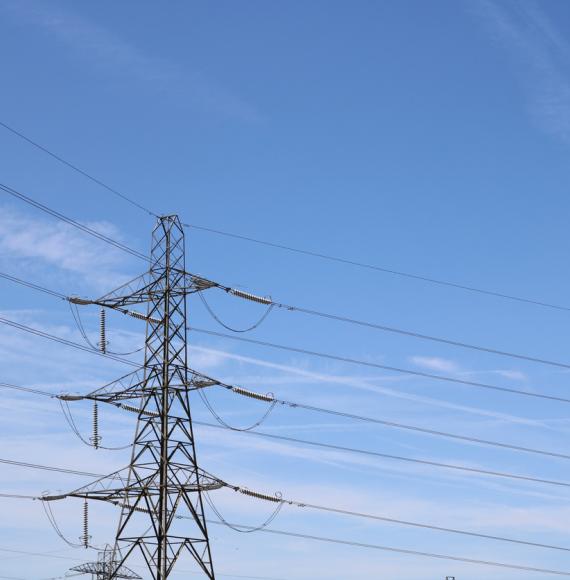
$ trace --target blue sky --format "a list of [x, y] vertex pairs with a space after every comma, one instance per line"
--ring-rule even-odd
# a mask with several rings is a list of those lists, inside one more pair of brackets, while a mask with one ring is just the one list
[[[1, 119], [159, 213], [178, 213], [184, 221], [464, 284], [569, 305], [566, 265], [570, 124], [570, 43], [567, 39], [570, 6], [561, 0], [547, 2], [495, 0], [243, 2], [170, 2], [167, 8], [148, 2], [4, 0], [0, 5]], [[564, 546], [568, 545], [569, 492], [563, 487], [509, 481], [312, 448], [198, 426], [198, 456], [203, 467], [234, 483], [296, 499], [392, 517]], [[568, 313], [465, 292], [288, 253], [196, 230], [187, 230], [187, 269], [229, 285], [271, 296], [283, 302], [507, 350], [567, 361]], [[191, 366], [221, 379], [285, 398], [425, 427], [563, 452], [570, 424], [567, 406], [307, 357], [194, 333], [190, 337]], [[567, 395], [568, 373], [563, 370], [416, 340], [277, 310], [248, 337], [530, 391]], [[542, 578], [546, 576], [317, 543], [261, 534], [240, 534], [212, 525], [212, 549], [220, 577], [341, 580], [378, 577], [423, 580], [455, 575], [458, 580]], [[138, 261], [3, 195], [0, 199], [0, 269], [68, 294], [100, 295], [141, 270]], [[382, 452], [566, 481], [568, 462], [458, 443], [296, 410], [277, 409], [262, 427], [267, 432]], [[153, 219], [0, 129], [0, 181], [141, 251], [148, 251]], [[273, 524], [275, 528], [397, 547], [570, 571], [566, 554], [286, 508]], [[106, 473], [125, 465], [129, 453], [87, 450], [68, 429], [55, 402], [6, 392], [0, 401], [0, 457]], [[60, 347], [7, 328], [1, 328], [2, 381], [54, 391], [93, 389], [127, 372], [122, 365]], [[55, 535], [37, 503], [0, 499], [0, 576], [33, 580], [59, 577], [74, 563], [95, 558], [92, 552], [70, 548]], [[78, 341], [82, 340], [64, 303], [2, 281], [2, 316]], [[80, 486], [85, 478], [0, 467], [0, 491], [35, 494]], [[221, 491], [214, 500], [227, 517], [254, 526], [269, 515], [271, 506]], [[213, 291], [209, 302], [227, 323], [246, 327], [262, 313], [256, 306]], [[211, 398], [222, 417], [238, 426], [254, 422], [265, 407], [218, 392]], [[133, 417], [102, 409], [102, 432], [108, 445], [126, 444], [133, 435]], [[143, 328], [135, 322], [109, 316], [110, 340], [117, 351], [140, 346]], [[92, 540], [99, 545], [112, 541], [118, 514], [111, 506], [92, 507]], [[61, 530], [74, 541], [81, 533], [81, 504], [70, 500], [54, 506]], [[195, 326], [220, 331], [198, 300], [190, 298], [190, 317]], [[89, 435], [90, 407], [73, 407], [84, 434]], [[83, 320], [95, 340], [98, 312], [86, 309]], [[195, 400], [194, 418], [213, 422], [206, 409]], [[36, 558], [1, 550], [25, 550], [50, 555]]]

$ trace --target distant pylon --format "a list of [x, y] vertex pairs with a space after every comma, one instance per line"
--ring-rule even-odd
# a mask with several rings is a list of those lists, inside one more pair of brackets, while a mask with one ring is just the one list
[[104, 550], [100, 552], [97, 561], [76, 566], [69, 570], [81, 574], [90, 574], [93, 580], [108, 580], [112, 578], [127, 580], [142, 580], [140, 576], [131, 570], [123, 566], [117, 567], [113, 559], [113, 547], [107, 546]]

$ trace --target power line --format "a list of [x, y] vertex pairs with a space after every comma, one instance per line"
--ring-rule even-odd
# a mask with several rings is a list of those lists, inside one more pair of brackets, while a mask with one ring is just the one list
[[[491, 296], [563, 311], [570, 311], [570, 307], [555, 304], [540, 300], [531, 299], [519, 296], [462, 284], [394, 269], [314, 251], [299, 248], [213, 228], [187, 223], [181, 223], [184, 227], [244, 241], [302, 255], [389, 274], [397, 276], [485, 295]], [[143, 205], [68, 161], [5, 123], [0, 121], [1, 126], [23, 140], [100, 186], [151, 216], [158, 218], [160, 216]]]
[[182, 223], [184, 227], [244, 241], [315, 258], [380, 272], [433, 284], [500, 298], [562, 311], [570, 311], [570, 307], [539, 300], [531, 299], [519, 296], [457, 283], [449, 281], [393, 269], [359, 261], [339, 257], [328, 254], [298, 248], [221, 230], [189, 223]]
[[29, 282], [8, 274], [0, 272], [0, 278], [2, 278], [21, 285], [47, 294], [61, 299], [66, 301], [67, 297], [66, 296], [56, 291], [51, 290], [33, 283]]
[[[252, 330], [265, 320], [271, 311], [272, 306], [287, 310], [352, 324], [426, 340], [497, 355], [563, 368], [570, 369], [570, 364], [537, 357], [504, 351], [483, 346], [470, 344], [441, 337], [437, 337], [414, 332], [342, 316], [299, 307], [278, 302], [272, 301], [270, 305], [259, 321], [246, 330]], [[69, 298], [61, 293], [0, 271], [0, 277], [13, 282], [64, 300]], [[225, 325], [213, 311], [201, 293], [198, 293], [208, 311], [215, 319], [227, 329], [234, 332], [244, 332], [244, 330], [237, 330]], [[222, 289], [227, 291], [231, 288], [218, 285]]]
[[[301, 409], [379, 425], [387, 427], [413, 431], [428, 435], [448, 438], [465, 442], [490, 446], [513, 451], [522, 452], [561, 459], [570, 460], [570, 455], [562, 453], [518, 445], [438, 430], [371, 417], [306, 404], [294, 401], [272, 397], [272, 403], [279, 404], [292, 409]], [[0, 383], [0, 388], [6, 388], [57, 399], [57, 394], [5, 383]], [[223, 383], [218, 383], [221, 387], [234, 392], [234, 387]], [[236, 429], [224, 423], [227, 428], [239, 432], [246, 431], [252, 429]]]
[[2, 317], [0, 317], [0, 323], [37, 336], [56, 342], [60, 344], [100, 356], [135, 367], [140, 368], [140, 365], [134, 362], [111, 354], [105, 353], [57, 336], [45, 332], [10, 320]]
[[4, 388], [33, 394], [50, 397], [55, 397], [55, 394], [40, 390], [27, 387], [20, 386], [7, 383], [0, 382], [0, 388]]
[[199, 333], [271, 348], [340, 362], [395, 372], [452, 383], [455, 383], [471, 387], [493, 390], [522, 396], [549, 400], [566, 403], [570, 403], [570, 399], [556, 396], [538, 393], [473, 381], [443, 375], [439, 375], [405, 368], [395, 367], [333, 354], [319, 352], [301, 348], [284, 345], [217, 332], [192, 326], [188, 330]]
[[[353, 517], [361, 518], [428, 530], [461, 535], [466, 536], [527, 546], [555, 550], [559, 551], [570, 552], [570, 548], [548, 544], [540, 543], [481, 533], [439, 526], [431, 524], [410, 521], [373, 514], [303, 502], [286, 499], [281, 499], [282, 504], [294, 506], [303, 509], [310, 509]], [[240, 488], [235, 488], [235, 491], [242, 492]]]
[[[529, 482], [570, 488], [570, 482], [552, 480], [510, 473], [445, 463], [422, 459], [407, 457], [331, 444], [317, 442], [303, 439], [257, 431], [242, 431], [241, 433], [258, 437], [284, 441], [338, 451], [357, 454], [410, 463], [480, 475], [483, 475]], [[217, 429], [229, 429], [226, 427], [210, 423], [199, 421], [193, 421], [199, 425]]]
[[[490, 440], [443, 431], [371, 417], [306, 404], [294, 401], [272, 397], [271, 402], [285, 406], [291, 409], [301, 409], [369, 423], [381, 425], [387, 427], [405, 430], [472, 443], [486, 445], [515, 451], [535, 454], [563, 459], [570, 460], [570, 455], [566, 454]], [[221, 383], [220, 386], [233, 392], [237, 392], [233, 386]], [[242, 429], [233, 429], [235, 430], [242, 431]]]
[[[569, 552], [570, 548], [554, 545], [487, 534], [452, 528], [444, 527], [426, 523], [409, 521], [390, 517], [327, 506], [292, 500], [271, 497], [271, 501], [284, 505], [289, 505], [304, 509], [309, 509], [353, 517], [368, 519], [387, 523], [436, 531], [509, 543], [559, 551]], [[252, 494], [248, 489], [226, 484], [230, 489], [258, 499], [264, 499], [263, 494]], [[7, 493], [0, 493], [0, 498], [38, 500], [38, 496], [11, 494]], [[252, 531], [258, 531], [268, 526], [264, 525], [253, 529]], [[222, 516], [215, 510], [219, 518], [223, 520]], [[185, 520], [187, 516], [176, 516]]]
[[133, 256], [148, 262], [149, 258], [140, 252], [129, 247], [124, 244], [113, 239], [58, 212], [41, 203], [34, 200], [30, 197], [6, 185], [0, 183], [0, 190], [38, 209], [43, 212], [48, 214], [98, 239], [132, 255]]
[[37, 499], [37, 496], [25, 495], [18, 494], [0, 493], [0, 498], [13, 499], [28, 499], [33, 500]]
[[0, 120], [0, 126], [22, 139], [78, 173], [117, 196], [151, 216], [158, 217], [158, 215], [146, 207], [95, 177], [46, 148]]
[[100, 478], [105, 476], [98, 474], [65, 468], [36, 464], [14, 460], [4, 459], [6, 458], [0, 458], [0, 464], [3, 464], [32, 469], [54, 472], [83, 476]]
[[[564, 551], [570, 551], [570, 548], [504, 537], [439, 526], [435, 525], [392, 518], [375, 514], [365, 513], [311, 503], [278, 498], [274, 501], [305, 509], [310, 509], [354, 517], [369, 519], [389, 523], [461, 535], [534, 547]], [[62, 472], [68, 474], [85, 475], [95, 477], [101, 477], [96, 474], [92, 474], [61, 468], [0, 459], [0, 463], [6, 463], [23, 467], [52, 471]], [[0, 498], [37, 500], [42, 498], [36, 496], [4, 493], [0, 493]], [[225, 484], [236, 491], [241, 491], [243, 488]], [[252, 531], [259, 531], [265, 528], [252, 528]], [[185, 520], [187, 516], [176, 516]], [[237, 529], [242, 526], [236, 525]]]
[[[274, 398], [273, 402], [293, 408], [305, 409], [311, 411], [324, 413], [395, 428], [404, 429], [431, 435], [444, 437], [472, 443], [481, 444], [517, 451], [570, 460], [570, 455], [560, 453], [521, 446], [445, 432], [368, 417], [304, 404], [286, 400]], [[258, 431], [254, 433], [262, 437], [279, 438], [294, 442], [329, 448], [330, 444], [321, 443], [298, 439], [294, 439]], [[52, 393], [4, 383], [0, 383], [0, 388], [4, 387], [54, 398], [58, 397]], [[347, 448], [339, 448], [333, 445], [334, 449], [352, 452], [379, 454], [372, 452]], [[249, 432], [249, 429], [236, 429], [223, 422], [222, 427], [236, 432]], [[194, 421], [198, 424], [209, 427], [219, 428], [221, 426], [204, 422]], [[233, 389], [229, 385], [221, 384], [223, 388]]]
[[[348, 546], [379, 550], [407, 555], [417, 556], [479, 565], [524, 571], [566, 576], [570, 576], [570, 572], [553, 570], [500, 562], [475, 559], [442, 554], [418, 551], [379, 545], [319, 536], [274, 529], [272, 528], [264, 528], [258, 532], [283, 536], [294, 537], [301, 539], [331, 543]], [[230, 524], [244, 529], [251, 529], [252, 527], [239, 524]], [[217, 525], [225, 525], [221, 522], [208, 520], [208, 522]]]
[[[0, 552], [31, 556], [35, 556], [52, 558], [78, 562], [83, 560], [67, 556], [58, 555], [52, 552], [41, 553], [28, 551], [5, 548], [0, 548]], [[232, 578], [242, 578], [246, 580], [286, 580], [281, 578], [262, 576], [252, 576], [240, 575], [225, 573], [217, 573], [217, 576]], [[180, 570], [180, 573], [196, 574], [197, 572], [194, 571]], [[136, 568], [140, 568], [140, 566], [133, 566]], [[54, 578], [49, 580], [55, 580]]]
[[546, 359], [533, 356], [520, 354], [479, 345], [476, 345], [442, 337], [438, 337], [424, 334], [399, 328], [351, 318], [343, 316], [300, 307], [290, 305], [272, 301], [271, 304], [288, 311], [295, 311], [309, 315], [351, 324], [382, 331], [406, 336], [414, 338], [487, 353], [556, 367], [570, 369], [570, 364]]

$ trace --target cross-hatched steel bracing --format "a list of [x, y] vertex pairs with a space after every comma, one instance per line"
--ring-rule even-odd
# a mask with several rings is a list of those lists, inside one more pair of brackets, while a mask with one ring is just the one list
[[[160, 217], [153, 232], [150, 269], [148, 273], [96, 302], [114, 308], [147, 302], [147, 329], [143, 377], [137, 388], [140, 398], [140, 408], [126, 486], [113, 494], [121, 505], [121, 514], [115, 542], [113, 560], [117, 566], [110, 579], [119, 578], [120, 567], [142, 558], [152, 580], [167, 580], [182, 554], [189, 552], [206, 579], [215, 579], [201, 493], [205, 475], [198, 470], [189, 399], [190, 384], [187, 367], [186, 294], [201, 290], [199, 279], [189, 281], [185, 269], [184, 233], [177, 216]], [[191, 520], [177, 518], [182, 513], [191, 515]]]
[[87, 574], [91, 575], [92, 580], [109, 580], [114, 573], [113, 578], [125, 580], [141, 580], [141, 576], [129, 569], [123, 566], [117, 568], [116, 564], [113, 560], [113, 548], [107, 547], [99, 554], [98, 561], [87, 563], [72, 567], [69, 571], [81, 574]]

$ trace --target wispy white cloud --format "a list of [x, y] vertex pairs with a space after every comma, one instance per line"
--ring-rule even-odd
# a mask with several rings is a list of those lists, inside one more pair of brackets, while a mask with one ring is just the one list
[[442, 372], [457, 372], [459, 369], [458, 365], [453, 361], [448, 359], [437, 357], [413, 356], [409, 358], [413, 364], [426, 369], [439, 371]]
[[[2, 207], [0, 213], [0, 264], [4, 269], [15, 270], [21, 274], [23, 270], [43, 272], [50, 268], [52, 278], [54, 269], [94, 286], [97, 290], [116, 287], [127, 278], [121, 271], [126, 268], [128, 260], [125, 254], [119, 250], [105, 245], [102, 252], [103, 243], [62, 222], [46, 220], [18, 212], [8, 207]], [[84, 224], [101, 233], [118, 240], [122, 238], [121, 232], [113, 225], [108, 222], [90, 222]]]
[[569, 144], [570, 140], [570, 76], [568, 72], [570, 63], [570, 45], [553, 21], [543, 9], [549, 5], [543, 3], [541, 7], [531, 0], [524, 2], [498, 2], [494, 0], [479, 0], [471, 4], [473, 11], [484, 21], [494, 38], [504, 46], [513, 59], [527, 94], [529, 111], [537, 127]]
[[[316, 381], [346, 386], [365, 391], [385, 395], [393, 398], [417, 402], [426, 405], [454, 411], [459, 411], [475, 415], [499, 420], [504, 422], [552, 429], [545, 422], [501, 412], [488, 410], [472, 406], [449, 402], [431, 397], [417, 395], [377, 385], [360, 377], [354, 378], [345, 375], [327, 374], [303, 369], [296, 366], [277, 363], [216, 349], [191, 346], [191, 352], [214, 352], [226, 358], [262, 367], [286, 372], [291, 374], [310, 378]], [[320, 395], [320, 401], [326, 405], [326, 396]]]
[[521, 382], [525, 382], [529, 380], [529, 378], [527, 374], [519, 370], [513, 369], [491, 369], [493, 370], [477, 371], [467, 371], [461, 374], [470, 375], [483, 375], [487, 374], [496, 375], [509, 380], [517, 381]]
[[73, 56], [87, 63], [94, 69], [119, 81], [126, 79], [131, 82], [140, 82], [147, 90], [159, 91], [164, 98], [175, 98], [179, 104], [190, 104], [203, 110], [249, 122], [257, 122], [262, 118], [255, 108], [197, 70], [188, 70], [169, 60], [151, 55], [112, 31], [88, 19], [76, 12], [66, 11], [53, 5], [33, 0], [18, 0], [3, 3], [2, 7], [19, 20], [34, 25], [71, 50]]

